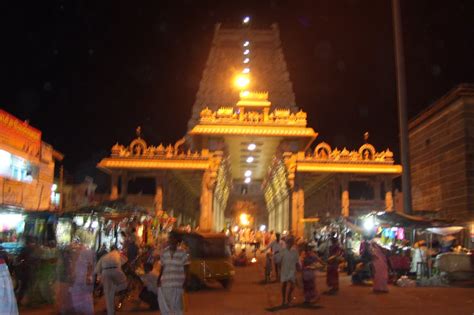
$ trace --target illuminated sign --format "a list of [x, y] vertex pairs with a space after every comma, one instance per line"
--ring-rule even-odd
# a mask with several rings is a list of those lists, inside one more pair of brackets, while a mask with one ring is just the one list
[[5, 111], [0, 109], [0, 142], [36, 157], [39, 156], [41, 144], [41, 131], [28, 125], [27, 123], [22, 121]]

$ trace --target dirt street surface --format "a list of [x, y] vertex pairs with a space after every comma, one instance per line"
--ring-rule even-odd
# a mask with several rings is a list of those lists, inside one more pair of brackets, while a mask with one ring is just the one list
[[[219, 284], [210, 284], [206, 289], [188, 294], [186, 314], [249, 314], [348, 314], [352, 315], [363, 314], [387, 314], [406, 315], [411, 314], [424, 315], [445, 314], [470, 315], [474, 314], [474, 287], [424, 288], [402, 288], [391, 286], [389, 294], [373, 294], [370, 287], [351, 286], [350, 278], [345, 275], [341, 277], [341, 286], [339, 294], [334, 296], [327, 296], [323, 295], [318, 303], [308, 306], [303, 304], [301, 278], [295, 291], [296, 299], [294, 305], [288, 308], [281, 308], [280, 283], [262, 284], [263, 269], [260, 258], [259, 263], [246, 267], [238, 268], [234, 284], [230, 290], [224, 290]], [[159, 312], [148, 311], [145, 305], [130, 301], [125, 305], [124, 310], [116, 314], [159, 314]], [[20, 309], [20, 314], [54, 314], [51, 308], [40, 308], [38, 309]], [[320, 292], [325, 291], [325, 273], [319, 273], [317, 280], [317, 287]], [[104, 301], [99, 301], [95, 306], [96, 314], [105, 314]]]

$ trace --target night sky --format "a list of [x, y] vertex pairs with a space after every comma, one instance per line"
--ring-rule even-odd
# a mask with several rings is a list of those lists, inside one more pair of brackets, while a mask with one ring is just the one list
[[[224, 27], [238, 26], [242, 15], [251, 14], [254, 27], [267, 27], [273, 22], [279, 23], [283, 49], [296, 96], [297, 105], [308, 113], [309, 125], [320, 133], [318, 140], [328, 141], [332, 146], [356, 148], [363, 142], [363, 132], [370, 131], [370, 140], [380, 151], [388, 146], [398, 154], [398, 127], [396, 103], [396, 85], [393, 46], [391, 4], [389, 0], [227, 1], [180, 0], [168, 1], [105, 1], [50, 0], [44, 1], [6, 1], [2, 3], [0, 69], [0, 106], [43, 131], [43, 139], [65, 155], [64, 165], [71, 179], [81, 181], [85, 175], [92, 175], [100, 182], [104, 180], [95, 169], [95, 164], [110, 152], [111, 146], [117, 141], [127, 145], [134, 136], [136, 127], [141, 124], [145, 140], [152, 144], [173, 143], [185, 134], [187, 123], [209, 51], [215, 23], [222, 22]], [[474, 82], [474, 1], [404, 0], [402, 4], [409, 116], [414, 116], [459, 83]]]

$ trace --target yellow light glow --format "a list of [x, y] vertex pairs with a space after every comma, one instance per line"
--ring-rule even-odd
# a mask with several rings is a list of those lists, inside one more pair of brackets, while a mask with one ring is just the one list
[[249, 77], [245, 75], [240, 75], [235, 79], [235, 83], [238, 87], [243, 88], [247, 87], [249, 85], [250, 81]]
[[244, 225], [245, 226], [250, 224], [249, 215], [245, 213], [242, 213], [240, 216], [240, 221], [241, 225]]
[[241, 97], [245, 97], [249, 96], [250, 92], [248, 91], [244, 91], [240, 93], [240, 95]]

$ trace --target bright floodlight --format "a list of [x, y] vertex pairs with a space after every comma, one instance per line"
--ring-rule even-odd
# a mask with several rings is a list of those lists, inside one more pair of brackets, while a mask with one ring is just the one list
[[248, 41], [244, 41], [243, 46], [245, 47], [249, 46], [250, 42]]
[[54, 192], [57, 190], [57, 184], [53, 184], [51, 188], [51, 191]]
[[251, 52], [249, 51], [251, 50], [248, 49], [244, 50], [243, 54], [246, 55], [247, 55]]
[[245, 91], [241, 92], [240, 96], [242, 97], [246, 97], [250, 95], [250, 92], [248, 91]]
[[375, 225], [374, 218], [371, 216], [366, 218], [363, 221], [363, 227], [368, 231], [374, 230], [373, 229]]
[[248, 146], [248, 150], [250, 151], [254, 151], [256, 148], [256, 144], [252, 143], [251, 142]]
[[244, 174], [245, 177], [250, 177], [252, 175], [252, 171], [250, 170], [246, 170]]
[[238, 75], [235, 81], [235, 83], [236, 85], [241, 88], [245, 88], [250, 82], [250, 80], [248, 76], [242, 75]]
[[259, 230], [263, 232], [264, 231], [266, 230], [266, 226], [265, 225], [261, 225], [259, 229]]
[[247, 74], [250, 72], [250, 68], [244, 68], [242, 72], [242, 73]]
[[250, 22], [250, 18], [251, 17], [248, 16], [244, 17], [242, 23], [244, 24], [248, 24]]
[[244, 183], [249, 184], [251, 182], [251, 178], [250, 177], [246, 177], [244, 181]]
[[249, 156], [248, 158], [247, 156], [246, 162], [248, 163], [252, 163], [254, 161], [254, 157], [253, 156]]
[[248, 225], [250, 224], [249, 215], [245, 213], [242, 213], [240, 216], [240, 221], [241, 225]]
[[249, 58], [245, 58], [243, 61], [244, 65], [245, 64], [249, 63], [250, 59]]

